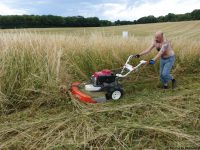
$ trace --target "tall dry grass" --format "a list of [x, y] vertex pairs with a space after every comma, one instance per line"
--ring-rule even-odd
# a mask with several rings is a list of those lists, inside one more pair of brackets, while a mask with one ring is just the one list
[[[41, 34], [25, 31], [21, 31], [16, 33], [9, 32], [1, 33], [0, 40], [0, 81], [1, 99], [0, 104], [2, 113], [7, 109], [21, 109], [32, 105], [42, 94], [44, 97], [51, 94], [53, 101], [59, 94], [57, 88], [59, 84], [64, 84], [69, 85], [74, 80], [85, 80], [90, 76], [92, 72], [107, 68], [110, 69], [122, 67], [123, 63], [130, 54], [136, 54], [140, 51], [148, 47], [152, 40], [152, 36], [142, 37], [135, 37], [133, 36], [125, 39], [120, 36], [105, 36], [101, 33], [93, 33], [89, 35], [81, 36], [74, 35], [48, 34]], [[200, 42], [191, 40], [182, 38], [171, 41], [176, 54], [176, 60], [175, 72], [198, 72], [199, 70], [200, 55], [199, 51], [200, 47]], [[155, 51], [143, 59], [148, 60], [156, 54]], [[152, 70], [148, 66], [146, 69]], [[136, 59], [133, 63], [137, 63]], [[154, 68], [158, 68], [158, 65]]]

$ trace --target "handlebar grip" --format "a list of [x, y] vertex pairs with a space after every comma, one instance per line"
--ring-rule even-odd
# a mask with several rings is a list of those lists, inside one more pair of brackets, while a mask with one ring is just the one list
[[136, 55], [131, 55], [131, 58], [139, 58], [141, 56], [138, 54], [134, 54]]

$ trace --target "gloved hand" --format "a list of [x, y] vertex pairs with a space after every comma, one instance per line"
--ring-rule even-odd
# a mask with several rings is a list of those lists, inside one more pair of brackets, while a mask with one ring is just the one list
[[131, 58], [139, 58], [141, 56], [138, 54], [134, 55], [133, 54]]
[[151, 65], [155, 64], [155, 61], [151, 59], [150, 61], [149, 59], [149, 64]]
[[137, 54], [136, 53], [135, 58], [140, 58], [140, 56], [141, 55]]

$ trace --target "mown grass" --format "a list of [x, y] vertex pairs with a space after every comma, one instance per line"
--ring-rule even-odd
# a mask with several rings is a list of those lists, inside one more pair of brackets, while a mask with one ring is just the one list
[[[0, 134], [0, 149], [94, 149], [143, 149], [148, 148], [163, 149], [187, 147], [198, 148], [200, 145], [200, 136], [199, 115], [200, 101], [199, 97], [200, 89], [199, 67], [200, 61], [199, 53], [200, 45], [198, 41], [199, 26], [199, 21], [186, 22], [114, 27], [105, 28], [44, 29], [18, 30], [5, 30], [1, 31], [0, 42]], [[120, 68], [124, 63], [128, 55], [136, 53], [148, 47], [151, 42], [154, 31], [162, 29], [169, 39], [171, 40], [176, 54], [176, 64], [172, 72], [178, 81], [178, 88], [174, 90], [170, 90], [164, 91], [156, 87], [159, 82], [159, 62], [154, 66], [145, 66], [136, 73], [131, 75], [122, 81], [126, 94], [122, 100], [118, 101], [111, 101], [106, 103], [94, 105], [80, 103], [67, 93], [62, 93], [58, 90], [60, 85], [64, 85], [68, 88], [73, 81], [84, 81], [88, 79], [92, 72], [107, 68], [109, 69]], [[120, 36], [122, 30], [129, 30], [131, 35], [127, 40]], [[155, 51], [142, 59], [150, 59], [156, 53]], [[135, 60], [131, 63], [135, 64], [140, 60]], [[85, 34], [81, 34], [83, 30]]]
[[[20, 149], [61, 149], [78, 148], [82, 149], [86, 148], [111, 149], [142, 149], [146, 148], [167, 149], [170, 147], [199, 147], [199, 128], [200, 130], [199, 121], [199, 78], [192, 76], [186, 76], [192, 80], [196, 80], [197, 83], [188, 84], [183, 77], [178, 80], [186, 82], [186, 83], [179, 84], [179, 88], [174, 91], [164, 91], [153, 88], [146, 88], [149, 86], [151, 87], [150, 83], [146, 84], [144, 89], [140, 90], [136, 90], [134, 94], [128, 95], [121, 101], [103, 103], [105, 104], [89, 105], [79, 104], [81, 107], [72, 110], [67, 107], [68, 103], [62, 103], [62, 106], [57, 106], [52, 108], [42, 107], [37, 110], [33, 109], [28, 109], [24, 111], [1, 117], [1, 141], [2, 141], [1, 148]], [[72, 100], [76, 103], [78, 101]]]

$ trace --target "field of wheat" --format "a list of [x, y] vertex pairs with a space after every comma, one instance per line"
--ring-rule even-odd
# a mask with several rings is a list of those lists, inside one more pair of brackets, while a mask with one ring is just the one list
[[[191, 22], [166, 23], [98, 28], [65, 28], [0, 30], [0, 145], [0, 149], [146, 149], [168, 149], [189, 147], [192, 148], [199, 148], [200, 144], [200, 79], [199, 75], [200, 71], [200, 21], [189, 21]], [[58, 87], [64, 85], [68, 88], [73, 81], [86, 81], [94, 71], [98, 71], [104, 69], [112, 69], [122, 67], [125, 61], [130, 54], [136, 54], [146, 48], [151, 44], [154, 33], [158, 30], [162, 30], [167, 38], [171, 42], [176, 54], [176, 63], [172, 71], [178, 82], [178, 87], [174, 90], [163, 90], [156, 88], [159, 83], [159, 61], [153, 66], [146, 65], [136, 73], [132, 74], [123, 81], [126, 93], [122, 100], [118, 101], [111, 101], [94, 105], [88, 104], [84, 104], [76, 100], [67, 93], [62, 93]], [[144, 60], [148, 60], [156, 54], [156, 49], [150, 54], [143, 57]], [[122, 36], [122, 31], [129, 31], [129, 38], [123, 38]], [[135, 60], [131, 63], [136, 64], [140, 60]]]

